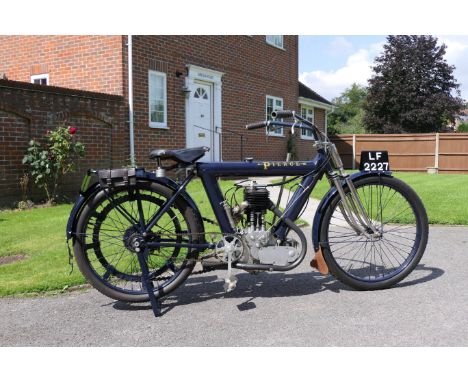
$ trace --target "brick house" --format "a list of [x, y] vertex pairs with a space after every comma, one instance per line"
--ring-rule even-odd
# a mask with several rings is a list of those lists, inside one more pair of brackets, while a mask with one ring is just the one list
[[[331, 104], [298, 82], [298, 36], [271, 36], [0, 36], [0, 77], [8, 78], [0, 89], [0, 111], [4, 116], [21, 115], [25, 106], [20, 97], [11, 97], [2, 92], [12, 80], [29, 83], [27, 97], [34, 99], [36, 93], [48, 98], [50, 87], [65, 88], [68, 97], [73, 90], [96, 95], [103, 93], [113, 97], [113, 110], [119, 110], [119, 114], [106, 115], [104, 119], [112, 120], [112, 137], [120, 139], [111, 145], [120, 151], [114, 154], [113, 166], [118, 166], [129, 162], [133, 151], [137, 164], [151, 168], [152, 164], [148, 159], [148, 153], [156, 147], [173, 148], [208, 146], [212, 149], [203, 160], [239, 160], [246, 157], [281, 160], [285, 157], [288, 137], [286, 132], [245, 131], [245, 124], [266, 118], [273, 109], [300, 109], [320, 127], [325, 129], [327, 112]], [[295, 137], [300, 158], [312, 157], [313, 151], [306, 135]], [[91, 112], [67, 110], [71, 103], [61, 102], [64, 116], [83, 115], [96, 121], [100, 118]], [[39, 136], [47, 127], [36, 118], [32, 117], [29, 137]], [[127, 109], [124, 118], [120, 112], [122, 104]], [[16, 162], [3, 160], [10, 165], [19, 166]], [[92, 134], [100, 135], [97, 126]], [[70, 122], [65, 118], [54, 122]], [[79, 130], [80, 121], [74, 121]]]

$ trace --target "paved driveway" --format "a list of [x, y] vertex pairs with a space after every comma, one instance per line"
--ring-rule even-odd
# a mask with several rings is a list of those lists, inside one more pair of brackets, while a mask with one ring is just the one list
[[288, 273], [253, 275], [239, 273], [238, 289], [226, 296], [223, 292], [223, 282], [217, 278], [222, 272], [192, 277], [163, 302], [164, 316], [155, 319], [147, 304], [132, 306], [112, 301], [93, 290], [43, 298], [0, 299], [0, 346], [54, 345], [59, 346], [121, 345], [180, 346], [353, 346], [468, 346], [468, 228], [456, 227], [431, 227], [428, 249], [417, 269], [397, 287], [385, 291], [361, 292], [352, 290], [330, 277], [323, 277], [310, 269], [307, 260], [297, 269]]

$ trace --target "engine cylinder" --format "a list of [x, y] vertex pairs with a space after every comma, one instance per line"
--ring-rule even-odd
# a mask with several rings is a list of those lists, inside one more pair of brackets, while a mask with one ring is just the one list
[[253, 186], [244, 188], [244, 198], [249, 204], [248, 210], [255, 212], [264, 212], [268, 209], [270, 205], [269, 196], [269, 192], [266, 188], [262, 187], [257, 187]]

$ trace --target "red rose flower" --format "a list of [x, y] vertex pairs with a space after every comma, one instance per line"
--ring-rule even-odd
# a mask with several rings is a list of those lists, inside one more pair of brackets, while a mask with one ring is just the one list
[[73, 135], [75, 134], [77, 129], [74, 127], [69, 127], [69, 132], [72, 136]]

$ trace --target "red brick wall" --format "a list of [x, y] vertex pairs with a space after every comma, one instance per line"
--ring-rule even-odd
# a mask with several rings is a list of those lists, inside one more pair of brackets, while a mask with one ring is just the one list
[[[265, 119], [266, 94], [283, 98], [284, 109], [296, 109], [298, 96], [298, 41], [297, 36], [284, 36], [284, 50], [266, 44], [264, 36], [133, 36], [135, 133], [135, 140], [138, 164], [149, 165], [147, 157], [150, 150], [157, 147], [174, 148], [185, 147], [185, 97], [182, 91], [187, 64], [191, 64], [223, 72], [222, 83], [222, 127], [236, 131], [245, 135], [244, 157], [251, 156], [257, 159], [285, 159], [287, 137], [266, 137], [264, 131], [245, 131], [245, 124]], [[150, 67], [150, 60], [156, 60], [162, 71], [167, 73], [167, 92], [168, 130], [150, 128], [148, 121], [148, 71]], [[222, 137], [223, 160], [240, 160], [240, 139], [236, 135], [224, 133]], [[185, 74], [176, 78], [176, 70]]]
[[122, 36], [85, 36], [0, 36], [0, 74], [3, 73], [11, 80], [30, 82], [30, 75], [49, 73], [49, 85], [120, 95], [123, 95], [122, 64]]
[[[21, 191], [18, 181], [26, 169], [21, 163], [30, 139], [40, 139], [48, 129], [52, 129], [60, 125], [77, 127], [76, 137], [85, 144], [86, 156], [80, 161], [78, 171], [68, 176], [63, 183], [63, 191], [75, 194], [79, 186], [85, 170], [89, 168], [100, 168], [119, 167], [128, 163], [129, 154], [128, 143], [128, 129], [126, 121], [126, 107], [122, 97], [110, 95], [43, 86], [11, 81], [0, 80], [0, 205], [10, 204], [21, 199]], [[43, 193], [31, 187], [31, 194], [38, 200], [44, 197]]]

